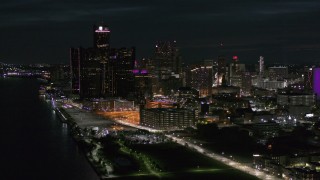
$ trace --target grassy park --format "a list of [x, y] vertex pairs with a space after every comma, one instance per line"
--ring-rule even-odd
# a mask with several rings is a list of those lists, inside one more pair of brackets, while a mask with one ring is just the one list
[[141, 144], [131, 145], [131, 148], [149, 158], [152, 164], [160, 171], [159, 175], [163, 178], [195, 178], [234, 179], [256, 179], [254, 176], [248, 175], [223, 164], [184, 147], [184, 146], [179, 145], [172, 142], [156, 144]]
[[246, 174], [207, 157], [185, 147], [172, 142], [168, 142], [155, 144], [129, 144], [120, 138], [110, 137], [98, 140], [101, 147], [98, 153], [99, 159], [103, 159], [104, 162], [111, 162], [113, 169], [113, 173], [116, 178], [125, 179], [140, 179], [161, 178], [168, 179], [193, 178], [230, 179], [258, 179]]

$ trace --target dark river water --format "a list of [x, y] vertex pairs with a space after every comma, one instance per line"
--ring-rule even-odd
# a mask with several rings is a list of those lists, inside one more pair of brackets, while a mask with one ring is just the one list
[[8, 78], [4, 79], [0, 79], [0, 161], [0, 180], [24, 179], [29, 180], [62, 180], [66, 179], [71, 180], [95, 180], [99, 179], [81, 151], [71, 137], [66, 126], [62, 124], [56, 116], [48, 103], [38, 95], [39, 83], [33, 79], [13, 79]]

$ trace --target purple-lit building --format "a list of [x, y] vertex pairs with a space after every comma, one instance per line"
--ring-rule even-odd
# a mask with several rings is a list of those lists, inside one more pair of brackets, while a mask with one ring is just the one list
[[144, 69], [135, 69], [133, 70], [132, 70], [134, 77], [134, 100], [141, 104], [145, 104], [146, 103], [145, 100], [146, 98], [150, 98], [152, 95], [152, 75], [149, 74], [148, 70]]
[[320, 98], [320, 68], [313, 68], [313, 91], [315, 94], [317, 99], [319, 100]]

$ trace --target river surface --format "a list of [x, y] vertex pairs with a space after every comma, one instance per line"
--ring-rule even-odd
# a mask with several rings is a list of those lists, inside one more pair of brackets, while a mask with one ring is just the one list
[[97, 180], [99, 179], [95, 172], [90, 165], [83, 154], [69, 134], [68, 128], [60, 122], [50, 107], [50, 104], [38, 95], [39, 83], [34, 79], [14, 79], [10, 78], [0, 79], [0, 163], [0, 180], [7, 180], [23, 179], [32, 180]]

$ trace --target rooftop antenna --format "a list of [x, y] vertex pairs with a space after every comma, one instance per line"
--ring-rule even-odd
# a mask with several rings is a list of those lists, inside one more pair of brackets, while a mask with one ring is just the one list
[[104, 26], [104, 20], [102, 16], [101, 21], [101, 25]]

